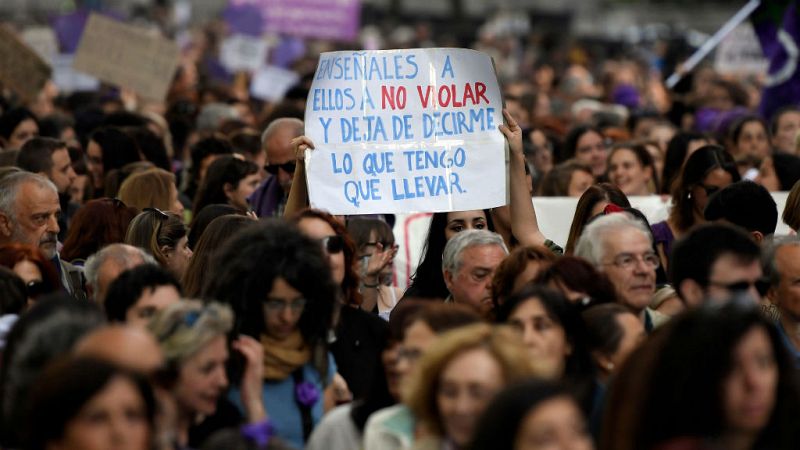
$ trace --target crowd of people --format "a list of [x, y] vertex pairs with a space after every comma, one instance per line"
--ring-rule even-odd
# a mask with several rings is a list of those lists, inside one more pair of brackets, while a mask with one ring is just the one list
[[[208, 57], [215, 52], [212, 29], [185, 52], [164, 102], [152, 102], [107, 85], [94, 92], [58, 93], [50, 84], [32, 101], [5, 86], [0, 105], [0, 448], [28, 450], [170, 449], [447, 449], [764, 450], [800, 448], [800, 290], [800, 118], [800, 104], [790, 104], [765, 118], [757, 113], [761, 90], [756, 81], [722, 76], [705, 66], [688, 75], [684, 93], [669, 92], [649, 64], [621, 56], [594, 65], [577, 49], [565, 60], [550, 59], [538, 43], [482, 30], [474, 47], [494, 56], [506, 106], [498, 132], [509, 143], [508, 205], [492, 209], [432, 213], [421, 256], [406, 288], [396, 278], [393, 262], [398, 252], [391, 214], [341, 217], [309, 206], [304, 156], [316, 146], [304, 133], [303, 113], [318, 51], [333, 45], [322, 41], [292, 64], [301, 81], [281, 101], [263, 102], [249, 97], [239, 81], [222, 85], [208, 73]], [[578, 197], [568, 240], [560, 246], [539, 229], [534, 203], [539, 195]], [[672, 204], [667, 220], [651, 224], [628, 197], [660, 194]], [[387, 46], [431, 46], [431, 36], [421, 26], [413, 37]], [[778, 211], [772, 192], [790, 191], [784, 211]], [[793, 234], [775, 236], [779, 215]]]

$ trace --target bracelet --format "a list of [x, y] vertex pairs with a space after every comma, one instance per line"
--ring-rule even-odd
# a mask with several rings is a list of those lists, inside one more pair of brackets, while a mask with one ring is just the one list
[[377, 288], [381, 285], [379, 284], [381, 283], [369, 284], [362, 282], [361, 285], [366, 288]]
[[244, 425], [240, 427], [240, 432], [242, 436], [260, 447], [266, 446], [269, 442], [271, 438], [275, 433], [274, 425], [270, 419], [266, 419], [256, 423]]

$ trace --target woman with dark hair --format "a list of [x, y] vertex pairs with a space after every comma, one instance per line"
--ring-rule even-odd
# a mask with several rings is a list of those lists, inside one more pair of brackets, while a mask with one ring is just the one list
[[91, 450], [105, 448], [133, 450], [147, 450], [152, 448], [156, 402], [150, 385], [141, 377], [116, 367], [108, 362], [87, 358], [70, 358], [55, 363], [46, 369], [34, 384], [29, 402], [29, 414], [26, 424], [26, 449], [35, 450]]
[[568, 132], [565, 139], [563, 148], [564, 152], [561, 159], [565, 160], [573, 158], [591, 167], [592, 173], [598, 180], [605, 176], [606, 172], [608, 151], [604, 136], [600, 129], [594, 127], [589, 125], [579, 125]]
[[672, 207], [667, 220], [652, 225], [653, 238], [661, 260], [661, 267], [668, 272], [669, 262], [669, 257], [674, 240], [681, 237], [694, 226], [705, 222], [703, 211], [711, 194], [741, 179], [733, 159], [721, 146], [709, 145], [696, 150], [688, 159], [674, 185], [672, 193]]
[[[325, 406], [331, 407], [334, 394], [332, 384], [337, 366], [328, 351], [328, 340], [338, 289], [319, 243], [303, 235], [292, 226], [272, 219], [249, 226], [232, 237], [216, 254], [202, 297], [225, 302], [233, 308], [236, 320], [231, 335], [249, 335], [261, 342], [264, 354], [263, 399], [275, 428], [276, 435], [298, 448], [302, 448], [314, 425], [321, 419]], [[236, 401], [240, 387], [234, 386], [229, 398]], [[234, 372], [242, 370], [234, 365]]]
[[643, 341], [647, 335], [641, 320], [628, 309], [618, 303], [611, 303], [593, 306], [583, 311], [582, 317], [586, 325], [589, 348], [597, 370], [599, 380], [604, 384], [608, 382], [611, 375], [620, 368], [622, 364], [639, 343]]
[[206, 206], [201, 212], [194, 211], [192, 219], [189, 225], [189, 230], [187, 243], [188, 247], [194, 251], [196, 246], [204, 231], [213, 220], [224, 215], [244, 215], [245, 213], [230, 204], [213, 204]]
[[206, 206], [210, 204], [229, 204], [245, 212], [250, 210], [248, 199], [258, 186], [260, 182], [257, 165], [251, 161], [246, 161], [234, 156], [221, 156], [210, 165], [194, 199], [193, 212], [198, 213]]
[[800, 180], [800, 157], [794, 155], [783, 153], [776, 153], [763, 159], [757, 176], [754, 181], [762, 186], [771, 192], [777, 192], [790, 191], [797, 181]]
[[118, 199], [102, 198], [89, 201], [76, 212], [71, 221], [68, 233], [61, 252], [61, 258], [74, 264], [82, 264], [90, 256], [109, 244], [124, 242], [129, 224], [138, 213], [138, 209], [128, 206]]
[[181, 217], [173, 213], [167, 213], [155, 208], [147, 208], [131, 221], [125, 237], [125, 243], [131, 245], [142, 248], [153, 256], [159, 263], [163, 267], [172, 273], [176, 278], [181, 279], [184, 274], [192, 255], [192, 251], [187, 247], [187, 230]]
[[334, 307], [333, 328], [336, 340], [330, 347], [341, 375], [347, 383], [354, 397], [361, 398], [369, 385], [371, 375], [380, 363], [380, 356], [386, 345], [386, 322], [375, 315], [362, 309], [362, 298], [359, 291], [360, 281], [354, 267], [355, 253], [355, 246], [342, 223], [326, 212], [312, 209], [306, 209], [298, 212], [293, 219], [301, 233], [321, 244], [327, 258], [333, 280], [339, 286], [338, 299]]
[[631, 207], [626, 195], [615, 185], [610, 183], [600, 183], [590, 186], [583, 194], [578, 201], [564, 252], [567, 255], [573, 254], [575, 245], [585, 226], [590, 219], [602, 213], [607, 205], [612, 204], [622, 207]]
[[475, 450], [493, 449], [502, 450], [542, 450], [551, 449], [592, 450], [594, 446], [590, 435], [587, 430], [586, 421], [575, 398], [565, 389], [556, 384], [540, 380], [532, 380], [513, 385], [500, 392], [487, 407], [477, 425], [469, 448]]
[[252, 218], [239, 215], [224, 215], [213, 220], [206, 229], [206, 233], [200, 238], [189, 262], [181, 282], [186, 298], [197, 298], [201, 293], [203, 284], [211, 267], [211, 262], [214, 255], [235, 233], [254, 222]]
[[644, 145], [632, 143], [622, 143], [614, 146], [609, 154], [608, 161], [608, 177], [609, 181], [619, 187], [626, 196], [642, 196], [654, 194], [654, 188], [658, 185], [655, 166], [652, 156]]
[[659, 188], [659, 194], [668, 195], [672, 192], [672, 187], [682, 168], [685, 162], [691, 154], [699, 148], [713, 143], [702, 133], [686, 132], [678, 132], [668, 143], [666, 152], [662, 179]]
[[20, 150], [25, 142], [39, 134], [39, 127], [37, 118], [31, 111], [26, 108], [21, 107], [8, 110], [0, 115], [0, 147], [4, 150]]
[[198, 187], [204, 181], [208, 167], [219, 157], [225, 155], [230, 155], [235, 152], [229, 141], [223, 137], [214, 135], [200, 140], [193, 144], [190, 150], [190, 158], [191, 162], [187, 174], [184, 179], [183, 191], [188, 198], [195, 198]]
[[540, 369], [540, 373], [549, 375], [552, 379], [564, 379], [582, 383], [593, 375], [593, 366], [587, 345], [584, 326], [577, 308], [558, 292], [546, 287], [529, 285], [510, 297], [497, 311], [497, 323], [506, 323], [518, 330], [528, 350], [532, 362]]
[[598, 304], [615, 302], [616, 296], [614, 288], [606, 275], [599, 271], [590, 263], [582, 258], [570, 255], [566, 255], [556, 260], [541, 272], [535, 280], [536, 284], [543, 285], [560, 292], [569, 302], [577, 305], [582, 308]]
[[394, 267], [393, 262], [398, 249], [396, 245], [392, 228], [384, 221], [376, 219], [354, 218], [347, 222], [347, 231], [353, 240], [356, 248], [355, 267], [361, 278], [362, 309], [369, 311], [377, 312], [380, 317], [387, 321], [392, 310], [404, 293], [401, 289], [391, 285], [394, 275]]
[[746, 116], [741, 118], [731, 127], [730, 134], [730, 141], [732, 145], [728, 150], [735, 160], [751, 158], [757, 161], [761, 161], [771, 153], [770, 149], [768, 127], [767, 123], [759, 117], [755, 116]]
[[800, 433], [794, 425], [800, 415], [800, 394], [796, 382], [797, 373], [783, 345], [783, 339], [777, 329], [750, 302], [733, 301], [727, 304], [703, 307], [676, 317], [657, 332], [627, 359], [611, 386], [601, 440], [601, 448], [619, 450], [687, 448], [677, 445], [693, 443], [695, 448], [756, 449], [787, 449], [800, 447]]
[[0, 246], [0, 265], [11, 270], [21, 278], [26, 287], [29, 306], [40, 296], [60, 290], [61, 286], [57, 272], [51, 261], [47, 260], [39, 248], [21, 244], [12, 243]]
[[141, 161], [141, 156], [134, 140], [119, 128], [109, 126], [97, 129], [90, 135], [86, 151], [88, 167], [96, 197], [101, 196], [104, 190], [106, 177], [114, 170], [119, 170], [130, 163]]
[[[36, 377], [48, 363], [70, 352], [73, 346], [81, 337], [104, 324], [105, 317], [96, 303], [76, 301], [64, 291], [42, 297], [29, 311], [22, 315], [8, 334], [0, 368], [0, 399], [2, 403], [2, 429], [0, 433], [3, 448], [18, 448], [20, 444], [21, 434], [26, 427], [25, 416], [31, 394], [32, 385]], [[32, 424], [37, 427], [41, 424]]]

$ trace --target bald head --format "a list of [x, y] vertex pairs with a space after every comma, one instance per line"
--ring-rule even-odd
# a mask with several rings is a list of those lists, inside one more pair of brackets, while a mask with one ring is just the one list
[[87, 281], [87, 286], [91, 293], [91, 297], [98, 303], [103, 304], [109, 286], [122, 272], [145, 263], [158, 264], [153, 257], [140, 248], [126, 244], [116, 243], [107, 246], [89, 257], [86, 262], [84, 269]]
[[[262, 135], [262, 148], [265, 149], [267, 166], [279, 166], [294, 161], [296, 157], [291, 143], [292, 139], [296, 138], [304, 133], [304, 125], [301, 120], [294, 118], [279, 118], [270, 123]], [[293, 178], [293, 173], [286, 172], [286, 168], [282, 168], [274, 175], [287, 196], [291, 186]]]
[[163, 354], [155, 338], [146, 330], [134, 327], [122, 325], [110, 325], [98, 329], [85, 336], [75, 345], [74, 352], [76, 356], [87, 356], [101, 359], [142, 374], [151, 374], [164, 365]]

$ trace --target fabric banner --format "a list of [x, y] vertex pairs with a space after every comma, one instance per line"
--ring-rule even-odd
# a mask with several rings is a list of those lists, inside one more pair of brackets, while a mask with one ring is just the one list
[[305, 131], [315, 144], [316, 150], [307, 152], [306, 161], [310, 201], [313, 207], [325, 209], [335, 214], [356, 214], [447, 211], [481, 209], [503, 205], [506, 201], [506, 163], [505, 140], [498, 127], [502, 122], [502, 98], [491, 60], [488, 55], [472, 49], [422, 49], [326, 53], [321, 56], [307, 102], [305, 118]]

